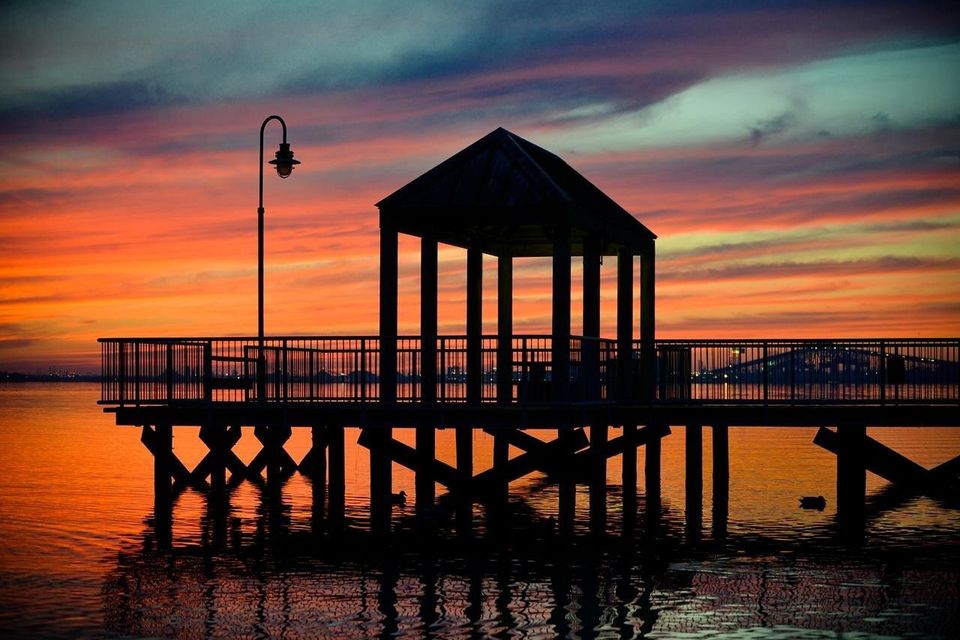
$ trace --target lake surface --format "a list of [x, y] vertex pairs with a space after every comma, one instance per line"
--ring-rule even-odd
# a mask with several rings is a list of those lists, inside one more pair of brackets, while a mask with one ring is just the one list
[[[574, 536], [556, 533], [558, 486], [537, 474], [512, 484], [508, 529], [489, 527], [483, 507], [476, 506], [474, 535], [463, 539], [443, 522], [429, 535], [412, 528], [414, 474], [394, 466], [394, 491], [406, 490], [409, 506], [395, 508], [398, 532], [385, 542], [367, 536], [368, 458], [351, 430], [346, 436], [346, 515], [350, 526], [344, 534], [312, 534], [311, 484], [297, 473], [276, 496], [246, 481], [235, 489], [226, 518], [212, 518], [204, 496], [188, 489], [173, 509], [173, 549], [159, 550], [153, 530], [152, 459], [133, 428], [118, 427], [96, 405], [98, 384], [0, 384], [0, 637], [342, 638], [367, 637], [592, 637], [631, 638], [957, 637], [960, 632], [960, 515], [957, 505], [924, 497], [891, 496], [883, 479], [868, 475], [870, 502], [889, 506], [871, 510], [862, 545], [841, 542], [835, 528], [835, 457], [812, 443], [815, 429], [730, 428], [731, 482], [726, 536], [715, 540], [711, 522], [710, 429], [704, 428], [704, 526], [700, 542], [688, 542], [684, 528], [683, 428], [676, 428], [663, 442], [662, 514], [656, 521], [645, 517], [642, 448], [639, 453], [638, 516], [634, 527], [624, 527], [620, 459], [612, 458], [608, 470], [608, 521], [602, 535], [590, 534], [588, 488], [578, 485]], [[960, 454], [960, 429], [874, 429], [869, 434], [928, 468]], [[195, 429], [175, 429], [175, 452], [191, 469], [205, 451]], [[492, 439], [475, 435], [475, 472], [491, 466]], [[453, 430], [437, 432], [438, 457], [454, 462]], [[308, 449], [309, 430], [296, 430], [288, 448], [298, 461]], [[824, 512], [798, 509], [801, 495], [824, 495], [828, 504]], [[245, 433], [235, 451], [248, 462], [259, 448], [251, 433]], [[414, 434], [396, 429], [395, 436], [412, 443]]]

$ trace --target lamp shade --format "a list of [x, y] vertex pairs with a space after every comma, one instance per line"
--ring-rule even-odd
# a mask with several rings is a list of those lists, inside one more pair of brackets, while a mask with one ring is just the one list
[[289, 143], [280, 143], [279, 148], [276, 152], [276, 156], [274, 160], [269, 161], [270, 164], [275, 165], [278, 175], [282, 178], [286, 178], [290, 176], [295, 165], [301, 164], [294, 158], [294, 154], [290, 147]]

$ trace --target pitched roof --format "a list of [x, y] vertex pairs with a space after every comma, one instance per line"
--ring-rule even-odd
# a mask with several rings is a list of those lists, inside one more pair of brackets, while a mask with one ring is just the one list
[[583, 238], [595, 234], [604, 240], [607, 250], [626, 245], [637, 248], [657, 237], [613, 200], [556, 155], [502, 128], [498, 128], [380, 201], [381, 221], [395, 225], [402, 232], [420, 235], [425, 232], [435, 232], [441, 241], [461, 246], [480, 245], [489, 253], [520, 255], [551, 255], [553, 230], [561, 224], [570, 228], [575, 254], [580, 252]]

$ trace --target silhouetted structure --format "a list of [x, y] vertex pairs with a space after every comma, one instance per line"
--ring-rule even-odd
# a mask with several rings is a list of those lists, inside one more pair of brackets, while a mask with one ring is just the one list
[[[312, 476], [319, 499], [317, 518], [342, 521], [344, 482], [343, 429], [349, 425], [363, 428], [360, 441], [371, 453], [371, 524], [376, 531], [389, 530], [392, 463], [417, 472], [416, 506], [421, 514], [434, 507], [436, 482], [456, 497], [459, 529], [469, 533], [473, 500], [504, 503], [510, 481], [543, 470], [560, 483], [560, 530], [571, 527], [575, 482], [591, 486], [591, 522], [604, 529], [607, 458], [622, 455], [625, 523], [636, 513], [636, 449], [646, 445], [647, 511], [659, 511], [660, 441], [673, 425], [687, 425], [686, 491], [688, 536], [698, 538], [702, 520], [702, 425], [713, 425], [714, 535], [723, 536], [727, 514], [728, 453], [727, 425], [841, 425], [834, 436], [820, 434], [817, 441], [838, 454], [839, 509], [844, 523], [862, 523], [866, 469], [880, 464], [897, 483], [912, 475], [902, 463], [877, 462], [895, 455], [865, 437], [866, 425], [958, 424], [960, 340], [654, 340], [654, 234], [556, 155], [499, 128], [378, 203], [380, 211], [380, 335], [368, 337], [270, 337], [266, 338], [102, 339], [103, 402], [122, 425], [143, 425], [143, 441], [154, 455], [157, 501], [166, 505], [177, 489], [191, 484], [215, 492], [244, 477], [276, 487], [298, 469]], [[552, 258], [552, 331], [548, 336], [513, 333], [512, 300], [514, 258]], [[442, 337], [437, 332], [438, 243], [463, 247], [467, 253], [467, 335]], [[401, 232], [421, 238], [421, 335], [397, 335], [398, 236]], [[617, 256], [617, 338], [600, 336], [600, 264], [603, 256]], [[211, 453], [191, 472], [172, 453], [173, 426], [197, 424]], [[497, 257], [498, 330], [495, 336], [482, 336], [483, 254]], [[583, 336], [571, 336], [571, 257], [583, 258]], [[471, 432], [482, 428], [495, 437], [493, 469], [474, 474]], [[294, 426], [311, 427], [314, 447], [299, 465], [283, 448]], [[252, 426], [263, 450], [246, 466], [231, 452], [243, 426]], [[437, 427], [456, 427], [456, 467], [436, 459], [434, 433]], [[393, 427], [416, 428], [415, 448], [392, 438]], [[639, 324], [634, 317], [635, 257], [640, 256]], [[557, 429], [557, 439], [545, 443], [526, 429]], [[955, 477], [960, 465], [956, 459], [934, 474]], [[621, 436], [608, 439], [610, 425], [624, 427]], [[510, 445], [524, 452], [510, 460]]]

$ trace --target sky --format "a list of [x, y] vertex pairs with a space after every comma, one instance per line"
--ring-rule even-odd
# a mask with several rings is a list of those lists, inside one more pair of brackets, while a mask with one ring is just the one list
[[[375, 202], [500, 125], [558, 154], [657, 234], [657, 337], [957, 337], [960, 330], [960, 14], [949, 2], [544, 2], [474, 0], [469, 2], [287, 2], [4, 2], [0, 17], [0, 370], [98, 370], [98, 337], [256, 335], [257, 158], [260, 122], [273, 112], [284, 116], [299, 165], [287, 181], [265, 173], [267, 334], [352, 335], [377, 333], [378, 220]], [[516, 261], [515, 331], [549, 332], [550, 260], [532, 259]], [[465, 251], [447, 246], [440, 251], [440, 332], [464, 332]], [[403, 237], [400, 246], [400, 332], [416, 335], [419, 325], [418, 241]], [[603, 263], [604, 334], [613, 336], [616, 259]], [[495, 262], [485, 263], [484, 330], [495, 332]], [[275, 149], [281, 133], [275, 123], [267, 127], [266, 150]], [[573, 329], [579, 331], [579, 285], [574, 285]]]

